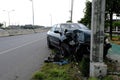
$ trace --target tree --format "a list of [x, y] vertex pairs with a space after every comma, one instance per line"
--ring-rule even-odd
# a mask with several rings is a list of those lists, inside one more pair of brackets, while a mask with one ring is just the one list
[[113, 24], [113, 26], [120, 26], [120, 21], [114, 21]]
[[79, 23], [83, 23], [85, 25], [90, 27], [91, 23], [91, 15], [92, 7], [92, 3], [89, 1], [87, 1], [86, 4], [86, 8], [84, 10], [84, 18], [83, 18], [79, 21], [77, 22]]
[[110, 29], [109, 36], [110, 34], [110, 39], [112, 39], [112, 35], [113, 23], [113, 15], [114, 13], [119, 14], [120, 14], [120, 9], [119, 11], [120, 7], [119, 4], [120, 6], [120, 0], [106, 0], [106, 11], [108, 15], [109, 13], [110, 20], [109, 18], [110, 22]]
[[3, 24], [1, 22], [0, 24], [0, 28], [2, 28]]
[[[112, 35], [113, 21], [113, 15], [114, 13], [118, 15], [119, 17], [120, 13], [120, 9], [119, 11], [120, 7], [120, 0], [106, 0], [106, 8], [105, 13], [106, 11], [105, 16], [105, 21], [106, 19], [105, 23], [106, 21], [105, 26], [107, 27], [109, 25], [110, 26], [110, 30], [109, 34], [111, 39], [112, 39]], [[90, 26], [91, 22], [91, 15], [92, 7], [92, 3], [89, 1], [87, 1], [86, 4], [86, 6], [84, 14], [84, 18], [83, 18], [79, 21], [78, 22], [78, 23], [82, 23], [86, 25]], [[110, 23], [108, 24], [108, 21]]]

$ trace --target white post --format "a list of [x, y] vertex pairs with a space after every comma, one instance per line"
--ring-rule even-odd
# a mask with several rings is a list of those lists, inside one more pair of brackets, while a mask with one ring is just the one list
[[116, 32], [118, 32], [118, 26], [116, 26]]
[[70, 19], [72, 23], [73, 17], [73, 8], [74, 0], [71, 0], [71, 19]]
[[50, 24], [52, 27], [52, 14], [49, 14], [50, 18]]
[[3, 11], [7, 12], [8, 16], [8, 25], [10, 25], [10, 12], [14, 11], [16, 10], [9, 10], [11, 11], [4, 10]]
[[[103, 64], [103, 54], [104, 38], [104, 25], [105, 9], [105, 0], [93, 0], [92, 3], [92, 13], [91, 26], [91, 30], [92, 28], [91, 33], [91, 46], [90, 61], [90, 76], [93, 77], [98, 77], [99, 74], [99, 76], [101, 75], [105, 75], [103, 74], [102, 73], [106, 73], [102, 71], [105, 69], [106, 69], [106, 65]], [[104, 69], [98, 68], [97, 70], [96, 67], [100, 67], [104, 68]], [[97, 71], [99, 71], [99, 69], [101, 73], [98, 73], [94, 72]]]
[[29, 0], [32, 2], [32, 23], [34, 26], [34, 1], [33, 0]]

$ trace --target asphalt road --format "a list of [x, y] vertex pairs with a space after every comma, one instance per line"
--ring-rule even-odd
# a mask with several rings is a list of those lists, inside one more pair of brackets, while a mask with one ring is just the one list
[[30, 80], [30, 79], [32, 75], [35, 71], [40, 69], [40, 67], [43, 63], [44, 59], [45, 58], [50, 54], [50, 50], [47, 48], [46, 39], [46, 32], [42, 32], [44, 33], [40, 33], [25, 35], [16, 36], [6, 37], [0, 37], [0, 80]]

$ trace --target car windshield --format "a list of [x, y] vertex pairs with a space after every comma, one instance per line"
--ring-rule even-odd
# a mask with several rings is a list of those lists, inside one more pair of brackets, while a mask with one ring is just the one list
[[69, 30], [82, 29], [89, 29], [87, 27], [81, 24], [61, 24], [62, 29], [64, 29], [65, 31], [65, 29]]
[[88, 29], [85, 25], [81, 24], [77, 24], [81, 27], [80, 28], [84, 29]]

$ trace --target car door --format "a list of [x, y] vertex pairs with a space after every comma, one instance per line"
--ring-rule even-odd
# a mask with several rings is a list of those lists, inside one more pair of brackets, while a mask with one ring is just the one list
[[52, 34], [54, 34], [54, 38], [53, 42], [55, 46], [59, 48], [60, 46], [60, 42], [62, 31], [60, 25], [61, 24], [58, 24], [55, 29], [54, 33]]
[[48, 34], [48, 37], [51, 45], [55, 45], [54, 42], [55, 38], [54, 40], [55, 33], [54, 32], [57, 25], [53, 25], [51, 29], [49, 30], [47, 34]]

